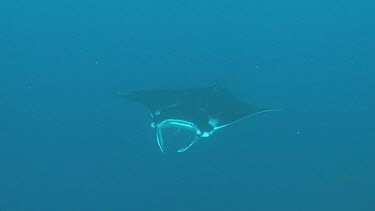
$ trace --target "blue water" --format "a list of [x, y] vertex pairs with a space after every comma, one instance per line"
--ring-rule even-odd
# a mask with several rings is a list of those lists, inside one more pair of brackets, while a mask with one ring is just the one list
[[[131, 210], [250, 210], [259, 211], [278, 210], [288, 211], [375, 210], [374, 100], [375, 86], [375, 26], [374, 3], [365, 0], [351, 1], [243, 1], [152, 1], [148, 0], [130, 1], [86, 1], [6, 1], [1, 2], [0, 16], [0, 211]], [[207, 140], [197, 143], [186, 152], [168, 156], [159, 151], [147, 109], [115, 96], [114, 90], [126, 90], [205, 86], [218, 83], [234, 91], [243, 100], [255, 105], [267, 108], [282, 108], [282, 111], [256, 116], [219, 131]]]

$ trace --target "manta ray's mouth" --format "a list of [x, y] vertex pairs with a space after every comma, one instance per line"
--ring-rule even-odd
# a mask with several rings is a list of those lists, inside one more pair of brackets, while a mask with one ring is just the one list
[[[193, 123], [188, 121], [176, 119], [167, 119], [155, 125], [156, 130], [157, 142], [161, 151], [164, 153], [167, 148], [174, 149], [178, 152], [183, 152], [191, 147], [202, 135], [202, 133], [197, 126]], [[168, 147], [164, 145], [167, 140], [168, 144]]]

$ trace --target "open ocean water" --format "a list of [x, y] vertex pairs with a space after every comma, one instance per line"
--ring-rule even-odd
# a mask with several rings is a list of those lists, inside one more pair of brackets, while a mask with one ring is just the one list
[[[197, 1], [103, 0], [86, 1], [21, 1], [2, 0], [0, 9], [0, 211], [30, 211], [159, 210], [204, 211], [208, 210], [297, 211], [375, 211], [375, 25], [374, 1], [321, 1], [305, 0], [277, 1], [273, 0], [255, 1]], [[201, 141], [185, 152], [164, 156], [157, 146], [154, 129], [150, 127], [151, 119], [147, 110], [114, 94], [115, 90], [127, 90], [209, 86], [219, 84], [231, 90], [243, 100], [263, 108], [281, 108], [282, 111], [254, 116], [217, 132], [209, 138]]]

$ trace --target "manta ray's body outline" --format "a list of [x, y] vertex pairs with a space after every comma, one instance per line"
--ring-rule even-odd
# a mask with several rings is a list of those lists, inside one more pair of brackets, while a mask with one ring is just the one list
[[179, 89], [149, 90], [143, 90], [119, 94], [128, 99], [142, 104], [149, 109], [152, 119], [151, 126], [157, 130], [157, 141], [160, 149], [164, 153], [164, 145], [161, 130], [164, 125], [173, 125], [177, 127], [184, 127], [196, 131], [196, 138], [189, 145], [177, 151], [183, 152], [192, 146], [198, 139], [208, 137], [218, 130], [252, 116], [262, 113], [281, 110], [279, 109], [260, 109], [252, 107], [247, 103], [240, 100], [228, 90], [224, 88], [216, 86], [201, 88]]

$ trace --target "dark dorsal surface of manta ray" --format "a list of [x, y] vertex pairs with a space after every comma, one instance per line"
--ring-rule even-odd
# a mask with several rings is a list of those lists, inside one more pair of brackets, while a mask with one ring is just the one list
[[152, 119], [151, 126], [157, 129], [157, 142], [162, 152], [164, 152], [164, 145], [162, 129], [168, 126], [183, 128], [193, 131], [196, 135], [194, 139], [186, 146], [178, 150], [178, 152], [183, 152], [192, 146], [195, 142], [201, 138], [208, 137], [217, 130], [237, 122], [248, 117], [265, 112], [275, 111], [279, 109], [261, 109], [254, 107], [239, 99], [227, 89], [219, 86], [213, 86], [202, 88], [178, 89], [148, 90], [133, 91], [126, 93], [121, 93], [120, 95], [132, 101], [142, 104], [149, 109]]

